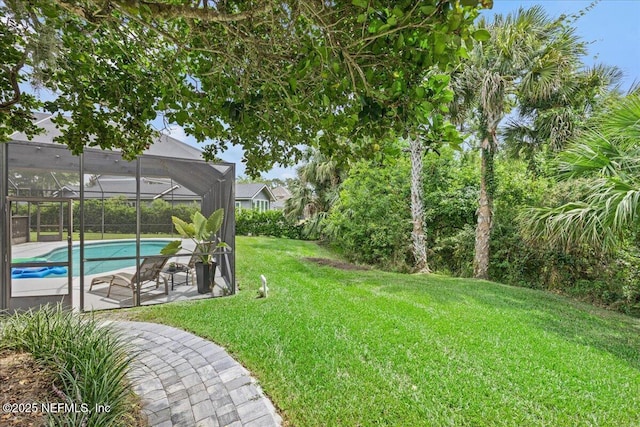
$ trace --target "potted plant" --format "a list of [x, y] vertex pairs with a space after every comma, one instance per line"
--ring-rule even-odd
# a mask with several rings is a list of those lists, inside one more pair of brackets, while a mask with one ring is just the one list
[[[192, 253], [196, 258], [195, 266], [198, 289], [198, 293], [206, 293], [211, 291], [215, 275], [216, 265], [213, 259], [213, 253], [216, 249], [229, 246], [224, 242], [218, 242], [217, 235], [222, 225], [225, 211], [221, 208], [213, 212], [207, 219], [201, 212], [195, 211], [191, 218], [192, 222], [190, 223], [172, 215], [172, 221], [176, 230], [182, 238], [190, 239], [195, 243], [195, 247]], [[166, 255], [174, 255], [182, 249], [182, 240], [176, 240], [168, 244], [161, 250], [161, 254]]]

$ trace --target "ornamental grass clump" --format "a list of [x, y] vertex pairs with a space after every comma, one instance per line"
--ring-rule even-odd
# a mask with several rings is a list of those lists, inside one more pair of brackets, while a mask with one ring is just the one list
[[18, 313], [0, 320], [0, 350], [24, 351], [32, 354], [35, 360], [52, 370], [56, 374], [52, 389], [59, 398], [54, 402], [40, 402], [65, 404], [65, 410], [58, 413], [49, 413], [48, 425], [63, 426], [128, 426], [134, 424], [132, 407], [134, 400], [130, 384], [126, 378], [132, 356], [115, 331], [110, 327], [98, 324], [93, 318], [66, 310], [60, 305], [54, 306], [46, 305], [39, 309]]

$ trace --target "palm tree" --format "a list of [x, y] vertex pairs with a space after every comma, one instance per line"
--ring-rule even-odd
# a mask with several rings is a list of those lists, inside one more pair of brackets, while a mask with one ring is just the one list
[[284, 214], [291, 219], [304, 218], [308, 220], [307, 234], [315, 234], [319, 229], [320, 222], [338, 198], [338, 188], [344, 177], [341, 166], [336, 160], [321, 153], [316, 149], [310, 148], [305, 152], [306, 162], [296, 170], [297, 179], [290, 188], [292, 195], [285, 203]]
[[518, 97], [518, 115], [509, 120], [503, 131], [504, 138], [509, 155], [516, 158], [524, 158], [529, 164], [530, 169], [536, 170], [536, 155], [548, 148], [548, 153], [556, 153], [564, 149], [569, 140], [584, 126], [588, 118], [605, 106], [609, 97], [617, 94], [622, 75], [620, 68], [598, 64], [594, 66], [569, 72], [561, 76], [561, 80], [553, 92], [543, 97], [535, 97], [525, 91]]
[[471, 52], [467, 66], [454, 76], [454, 88], [457, 96], [452, 111], [458, 122], [463, 122], [472, 118], [477, 124], [475, 135], [480, 144], [481, 156], [481, 179], [475, 243], [474, 268], [474, 277], [488, 279], [490, 238], [493, 218], [494, 168], [494, 158], [499, 146], [497, 127], [519, 98], [524, 96], [536, 100], [547, 99], [555, 94], [562, 81], [562, 77], [576, 68], [581, 56], [585, 53], [585, 45], [575, 36], [573, 28], [565, 26], [561, 19], [551, 20], [539, 5], [526, 10], [520, 8], [517, 13], [505, 16], [496, 15], [492, 24], [480, 19], [479, 28], [487, 30], [491, 36], [490, 40], [477, 44]]
[[640, 93], [635, 93], [619, 99], [609, 108], [593, 119], [594, 125], [576, 140], [574, 144], [560, 155], [559, 168], [560, 177], [569, 179], [583, 177], [590, 178], [591, 194], [585, 199], [550, 208], [538, 208], [527, 210], [523, 216], [525, 237], [530, 240], [542, 240], [568, 249], [577, 245], [587, 244], [595, 251], [609, 251], [617, 247], [626, 234], [640, 223]]

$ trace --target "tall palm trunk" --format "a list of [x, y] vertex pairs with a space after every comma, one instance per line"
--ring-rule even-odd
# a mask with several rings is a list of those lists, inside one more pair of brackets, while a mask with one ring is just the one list
[[481, 179], [479, 203], [477, 214], [477, 223], [475, 241], [474, 268], [474, 277], [481, 279], [488, 279], [489, 258], [490, 254], [490, 238], [492, 226], [493, 212], [494, 154], [495, 152], [495, 131], [488, 132], [492, 137], [491, 142], [488, 135], [483, 139], [481, 150]]
[[424, 222], [424, 213], [422, 197], [422, 182], [423, 162], [424, 148], [419, 138], [414, 137], [410, 140], [411, 174], [411, 208], [413, 228], [411, 235], [412, 239], [413, 253], [415, 260], [415, 271], [422, 273], [430, 273], [427, 261], [426, 240]]

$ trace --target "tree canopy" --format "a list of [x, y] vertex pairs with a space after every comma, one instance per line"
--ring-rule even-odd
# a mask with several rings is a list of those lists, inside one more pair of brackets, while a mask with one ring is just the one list
[[[318, 145], [328, 152], [344, 150], [336, 135], [348, 135], [350, 141], [359, 141], [363, 135], [382, 137], [405, 132], [403, 116], [425, 117], [425, 111], [439, 107], [429, 104], [429, 90], [421, 86], [426, 72], [435, 68], [444, 70], [456, 64], [471, 46], [470, 26], [480, 5], [491, 6], [488, 0], [414, 1], [353, 0], [332, 2], [287, 0], [251, 1], [218, 0], [164, 2], [125, 0], [75, 2], [63, 0], [3, 0], [0, 4], [0, 44], [6, 57], [0, 70], [0, 137], [5, 139], [13, 130], [34, 131], [28, 119], [31, 110], [40, 107], [56, 114], [56, 123], [64, 129], [60, 141], [77, 154], [87, 145], [121, 149], [125, 157], [132, 158], [153, 141], [150, 121], [160, 114], [179, 125], [199, 141], [210, 140], [204, 151], [212, 160], [231, 143], [243, 146], [248, 170], [251, 174], [298, 158], [301, 144]], [[57, 93], [57, 98], [43, 103], [21, 90], [20, 83], [31, 81]], [[351, 154], [362, 155], [372, 150], [366, 145], [349, 149]]]
[[474, 266], [474, 276], [485, 279], [489, 278], [490, 245], [493, 217], [493, 200], [496, 187], [494, 158], [501, 144], [499, 138], [501, 123], [516, 106], [518, 115], [512, 115], [506, 134], [506, 140], [516, 152], [528, 150], [530, 160], [537, 147], [545, 144], [555, 150], [559, 149], [579, 127], [581, 117], [585, 115], [599, 93], [604, 93], [616, 70], [605, 69], [585, 70], [580, 58], [586, 53], [586, 43], [579, 38], [567, 17], [550, 18], [540, 5], [528, 9], [520, 8], [516, 13], [495, 16], [492, 23], [480, 18], [478, 27], [487, 31], [487, 40], [476, 45], [470, 53], [470, 59], [453, 78], [456, 97], [452, 110], [459, 123], [476, 125], [474, 131], [481, 153], [481, 181]]

